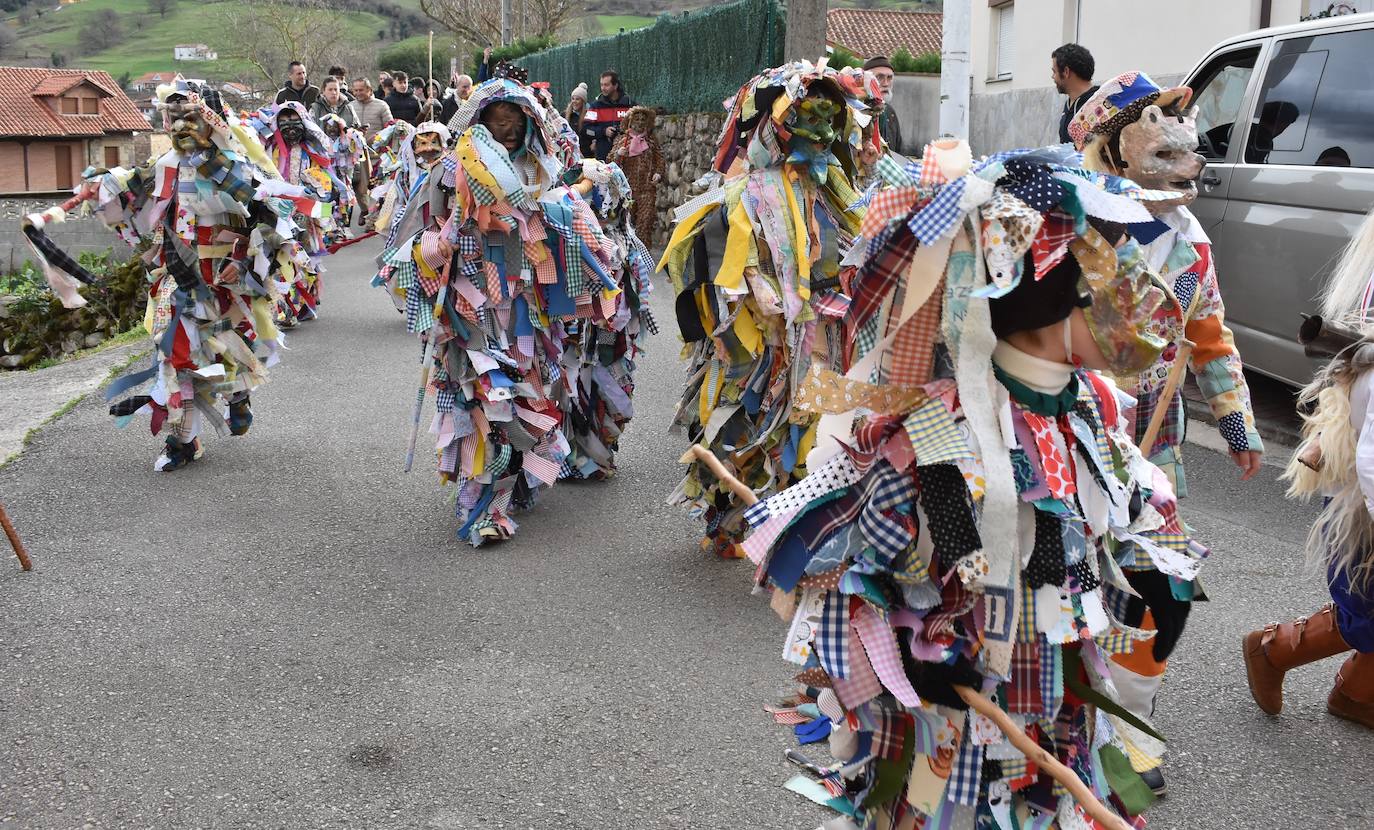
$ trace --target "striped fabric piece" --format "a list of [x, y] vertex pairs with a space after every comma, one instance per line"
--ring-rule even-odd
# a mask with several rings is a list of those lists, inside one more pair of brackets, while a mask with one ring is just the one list
[[859, 604], [853, 616], [854, 628], [874, 670], [886, 688], [905, 706], [919, 707], [923, 704], [911, 684], [902, 662], [895, 635], [887, 623], [867, 603]]
[[826, 595], [823, 613], [814, 640], [817, 656], [821, 664], [832, 678], [849, 678], [848, 658], [850, 626], [849, 621], [850, 598], [837, 592], [831, 592]]

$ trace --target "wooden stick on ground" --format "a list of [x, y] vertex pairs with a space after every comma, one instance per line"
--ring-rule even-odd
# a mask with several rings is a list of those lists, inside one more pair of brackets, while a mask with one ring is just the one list
[[32, 562], [23, 544], [2, 503], [0, 503], [0, 523], [14, 551], [20, 562], [23, 571], [32, 571]]
[[[1101, 802], [1076, 774], [1036, 743], [993, 701], [966, 685], [952, 687], [970, 707], [994, 722], [1016, 748], [1063, 786], [1094, 819], [1110, 830], [1131, 830], [1130, 825]], [[704, 446], [696, 443], [681, 458], [679, 463], [701, 462], [744, 503], [751, 505], [759, 500], [757, 495], [728, 471], [717, 457]]]

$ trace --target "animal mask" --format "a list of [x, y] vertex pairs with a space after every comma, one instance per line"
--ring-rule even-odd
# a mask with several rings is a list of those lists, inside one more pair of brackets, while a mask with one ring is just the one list
[[179, 96], [168, 99], [164, 106], [171, 139], [178, 150], [184, 153], [190, 153], [211, 147], [212, 128], [203, 116], [201, 104]]
[[301, 143], [305, 136], [305, 127], [298, 113], [290, 109], [283, 109], [278, 115], [277, 123], [282, 139], [289, 145], [296, 145]]
[[1123, 175], [1147, 189], [1178, 193], [1177, 199], [1147, 203], [1147, 207], [1156, 212], [1189, 204], [1197, 198], [1197, 180], [1205, 166], [1205, 159], [1194, 151], [1198, 145], [1195, 107], [1179, 113], [1172, 108], [1167, 112], [1152, 104], [1144, 108], [1139, 118], [1121, 129], [1119, 137], [1120, 164]]

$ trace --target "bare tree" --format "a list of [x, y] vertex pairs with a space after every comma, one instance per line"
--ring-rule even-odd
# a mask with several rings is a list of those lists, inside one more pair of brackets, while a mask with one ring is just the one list
[[18, 42], [18, 36], [10, 26], [6, 25], [0, 25], [0, 56], [9, 56], [14, 50]]
[[289, 61], [298, 60], [317, 73], [332, 64], [358, 66], [368, 62], [362, 45], [341, 38], [336, 13], [319, 0], [299, 0], [291, 5], [261, 0], [241, 0], [227, 5], [229, 46], [224, 50], [228, 56], [241, 60], [253, 67], [255, 79], [272, 84], [280, 83], [285, 76]]
[[[458, 41], [483, 45], [500, 44], [500, 0], [420, 0], [420, 8], [425, 15], [449, 31]], [[518, 36], [520, 19], [525, 21], [524, 36], [529, 37], [540, 37], [558, 34], [571, 20], [581, 14], [585, 7], [586, 0], [512, 0], [512, 28]]]
[[161, 18], [165, 18], [166, 14], [175, 7], [175, 0], [148, 0], [148, 12], [156, 14]]
[[87, 54], [91, 54], [102, 51], [117, 44], [123, 36], [121, 17], [112, 8], [96, 11], [81, 28], [79, 34], [79, 42]]

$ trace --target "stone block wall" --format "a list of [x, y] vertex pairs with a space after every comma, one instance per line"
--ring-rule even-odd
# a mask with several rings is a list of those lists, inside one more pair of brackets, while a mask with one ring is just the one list
[[724, 111], [717, 113], [701, 113], [660, 116], [657, 122], [656, 134], [665, 157], [666, 175], [658, 187], [656, 204], [660, 216], [654, 240], [642, 240], [655, 252], [661, 251], [672, 230], [672, 211], [697, 193], [691, 186], [694, 181], [710, 170], [725, 115]]

